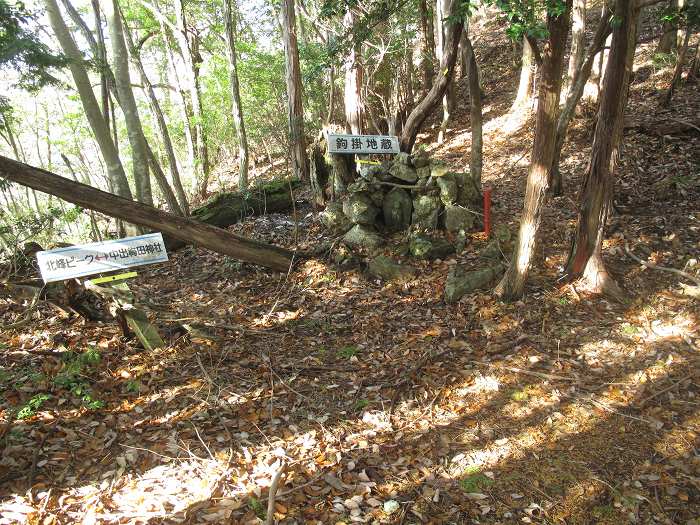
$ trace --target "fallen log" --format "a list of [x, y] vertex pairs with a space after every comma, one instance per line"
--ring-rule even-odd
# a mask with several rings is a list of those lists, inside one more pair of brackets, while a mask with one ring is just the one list
[[65, 178], [51, 172], [0, 156], [0, 177], [51, 195], [80, 206], [113, 217], [160, 231], [165, 234], [244, 261], [281, 271], [288, 271], [293, 259], [293, 253], [285, 249], [251, 240], [216, 227], [193, 220], [168, 213], [144, 204], [129, 200]]

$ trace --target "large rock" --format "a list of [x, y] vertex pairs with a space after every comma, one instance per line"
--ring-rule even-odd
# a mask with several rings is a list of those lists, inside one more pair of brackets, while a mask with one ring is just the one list
[[416, 169], [409, 165], [401, 163], [394, 163], [390, 169], [390, 174], [394, 177], [401, 180], [411, 184], [415, 183], [417, 181], [418, 177]]
[[506, 225], [499, 225], [492, 234], [492, 238], [488, 244], [480, 251], [479, 256], [480, 259], [493, 260], [499, 260], [512, 250], [511, 234]]
[[413, 257], [425, 259], [442, 259], [455, 252], [454, 246], [447, 240], [440, 238], [434, 238], [418, 234], [412, 234], [409, 240], [409, 252]]
[[412, 166], [410, 157], [407, 153], [401, 152], [396, 155], [389, 171], [392, 176], [408, 183], [415, 183], [418, 177], [415, 168]]
[[449, 271], [445, 286], [445, 299], [447, 303], [455, 303], [466, 294], [485, 287], [492, 283], [504, 270], [504, 266], [499, 263], [494, 266], [478, 270], [469, 270], [460, 265], [452, 267]]
[[444, 205], [449, 205], [453, 204], [457, 201], [459, 194], [459, 186], [456, 178], [453, 174], [449, 173], [436, 179], [438, 187], [440, 188], [440, 198]]
[[433, 177], [441, 177], [450, 172], [449, 168], [443, 161], [439, 161], [433, 160], [430, 164], [430, 175]]
[[455, 233], [464, 232], [468, 232], [473, 229], [475, 221], [475, 214], [462, 206], [454, 205], [447, 205], [445, 208], [445, 229], [450, 232]]
[[417, 169], [425, 167], [429, 167], [430, 163], [430, 159], [428, 153], [424, 149], [420, 149], [415, 153], [413, 155], [412, 160], [413, 166]]
[[355, 224], [373, 225], [379, 212], [372, 199], [367, 193], [360, 192], [358, 193], [353, 193], [343, 201], [343, 211], [348, 218]]
[[430, 166], [422, 166], [415, 169], [419, 180], [427, 179], [431, 174], [431, 170]]
[[377, 278], [388, 281], [400, 281], [404, 282], [412, 279], [416, 276], [417, 272], [416, 268], [410, 266], [398, 264], [390, 258], [383, 256], [379, 256], [370, 261], [368, 266], [368, 270], [371, 275]]
[[331, 202], [326, 207], [324, 211], [320, 213], [319, 217], [323, 225], [328, 229], [336, 233], [346, 233], [353, 225], [343, 211], [341, 202]]
[[373, 250], [380, 247], [384, 242], [381, 236], [373, 229], [367, 226], [359, 224], [357, 224], [343, 236], [343, 241], [352, 248], [359, 249]]
[[435, 195], [417, 195], [413, 201], [413, 205], [412, 224], [424, 229], [433, 229], [437, 228], [439, 212], [441, 207], [440, 198]]
[[383, 203], [383, 213], [384, 221], [388, 229], [395, 231], [407, 229], [411, 223], [411, 219], [413, 203], [409, 193], [405, 190], [400, 188], [393, 188], [385, 197]]
[[469, 173], [454, 174], [459, 178], [460, 184], [460, 188], [458, 200], [458, 203], [464, 206], [475, 205], [481, 206], [482, 202], [482, 197], [481, 193], [472, 180]]

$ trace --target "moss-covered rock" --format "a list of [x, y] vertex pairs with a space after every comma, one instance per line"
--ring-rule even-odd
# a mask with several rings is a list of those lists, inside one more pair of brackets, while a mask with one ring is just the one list
[[476, 270], [468, 269], [461, 265], [453, 266], [449, 271], [445, 286], [445, 299], [447, 303], [455, 303], [466, 294], [485, 287], [489, 285], [503, 272], [504, 268], [503, 264], [497, 264], [487, 268]]
[[369, 262], [368, 271], [373, 277], [388, 281], [400, 281], [404, 282], [412, 279], [416, 276], [417, 272], [416, 268], [406, 265], [399, 264], [390, 258], [385, 256], [378, 256]]
[[383, 203], [383, 215], [385, 224], [390, 231], [397, 231], [407, 229], [411, 223], [411, 219], [413, 204], [410, 194], [406, 190], [399, 188], [393, 188], [385, 197]]
[[414, 257], [424, 259], [442, 259], [455, 252], [454, 247], [452, 243], [442, 238], [435, 238], [420, 234], [412, 234], [409, 240], [409, 252]]
[[219, 227], [224, 228], [238, 222], [246, 216], [285, 211], [292, 207], [292, 190], [300, 186], [300, 182], [296, 180], [291, 181], [281, 180], [267, 183], [243, 193], [235, 192], [229, 192], [219, 193], [204, 205], [192, 211], [192, 217], [202, 222]]
[[361, 224], [357, 224], [343, 236], [343, 241], [352, 248], [357, 249], [374, 250], [380, 247], [384, 242], [383, 238], [372, 228]]

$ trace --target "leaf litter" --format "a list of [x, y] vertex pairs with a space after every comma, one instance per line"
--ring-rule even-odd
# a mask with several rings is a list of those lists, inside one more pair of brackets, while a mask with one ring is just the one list
[[[700, 507], [698, 301], [683, 295], [677, 276], [648, 270], [625, 256], [622, 248], [628, 240], [641, 258], [698, 274], [700, 245], [698, 226], [698, 136], [654, 137], [636, 128], [626, 131], [615, 213], [603, 251], [608, 266], [632, 297], [626, 305], [581, 295], [574, 286], [556, 280], [567, 249], [566, 227], [576, 218], [571, 196], [560, 198], [547, 210], [543, 225], [547, 237], [526, 298], [511, 304], [499, 304], [486, 292], [467, 295], [456, 306], [443, 303], [442, 289], [449, 265], [472, 260], [486, 239], [475, 233], [465, 251], [444, 261], [418, 262], [419, 276], [405, 284], [381, 283], [365, 276], [361, 268], [343, 272], [323, 258], [304, 261], [290, 275], [278, 275], [191, 247], [174, 254], [170, 262], [142, 271], [135, 294], [168, 335], [169, 346], [149, 353], [121, 337], [115, 324], [62, 318], [41, 304], [28, 325], [0, 335], [0, 523], [264, 523], [272, 483], [278, 477], [272, 513], [278, 523], [697, 523]], [[498, 136], [498, 125], [487, 126], [485, 165], [496, 195], [494, 221], [515, 231], [527, 160], [502, 173], [531, 143], [530, 126], [525, 122], [508, 137]], [[328, 240], [311, 209], [300, 201], [296, 218], [277, 214], [244, 220], [234, 231], [290, 247], [298, 226], [302, 250]], [[575, 189], [587, 158], [592, 117], [577, 118], [565, 156], [569, 159], [567, 185]], [[645, 122], [660, 118], [649, 96], [662, 80], [641, 75], [632, 85], [630, 111]], [[678, 92], [673, 114], [683, 120], [699, 110], [695, 87], [687, 85]], [[451, 159], [468, 158], [468, 128], [434, 151]], [[513, 81], [487, 86], [494, 114], [505, 114]], [[0, 299], [3, 323], [22, 315], [21, 305]], [[503, 46], [493, 51], [486, 68], [503, 68], [493, 53], [510, 53]], [[637, 70], [642, 72], [651, 48], [640, 47]], [[458, 110], [455, 121], [468, 127], [468, 118]]]

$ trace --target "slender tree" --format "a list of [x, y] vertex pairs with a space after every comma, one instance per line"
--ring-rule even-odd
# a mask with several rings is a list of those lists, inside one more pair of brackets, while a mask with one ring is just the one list
[[246, 191], [248, 184], [248, 145], [241, 105], [237, 67], [236, 46], [236, 33], [235, 24], [233, 16], [233, 0], [225, 0], [225, 15], [224, 15], [226, 39], [229, 62], [229, 73], [232, 104], [232, 116], [238, 139], [239, 147], [239, 190]]
[[[363, 80], [363, 69], [360, 61], [361, 53], [361, 47], [358, 45], [352, 45], [345, 60], [344, 67], [344, 101], [346, 121], [346, 127], [349, 132], [355, 134], [362, 134], [365, 128], [364, 119], [364, 108], [362, 92]], [[354, 31], [355, 15], [352, 9], [348, 9], [344, 17], [344, 26], [346, 31], [352, 34]]]
[[543, 52], [535, 132], [527, 181], [524, 205], [521, 219], [518, 239], [510, 265], [501, 281], [494, 292], [503, 299], [519, 298], [523, 293], [536, 245], [536, 240], [548, 186], [548, 176], [554, 153], [557, 116], [561, 87], [565, 47], [569, 26], [569, 12], [572, 0], [568, 0], [562, 13], [548, 12], [547, 17], [548, 39], [545, 44]]
[[522, 38], [522, 57], [518, 88], [515, 100], [512, 106], [511, 111], [515, 112], [524, 109], [530, 102], [532, 97], [535, 71], [534, 73], [535, 63], [534, 56], [531, 44], [527, 38]]
[[[189, 215], [189, 208], [187, 196], [183, 187], [174, 148], [160, 103], [140, 57], [140, 51], [134, 44], [131, 33], [124, 19], [124, 33], [132, 62], [139, 74], [143, 88], [147, 96], [151, 113], [159, 131], [168, 162], [171, 179], [177, 195], [176, 201], [181, 214]], [[152, 150], [149, 155], [149, 159], [153, 159], [157, 165], [159, 164]], [[159, 184], [167, 200], [168, 190]], [[155, 176], [161, 166], [153, 167]], [[172, 212], [177, 213], [176, 209], [169, 203]]]
[[[422, 91], [424, 95], [429, 91], [432, 85], [434, 76], [434, 69], [436, 62], [434, 27], [432, 13], [428, 6], [428, 0], [419, 0], [419, 11], [422, 47], [421, 52], [421, 60], [422, 78], [423, 82]], [[430, 0], [431, 7], [434, 1]]]
[[92, 89], [91, 83], [84, 65], [84, 60], [64, 21], [58, 6], [55, 0], [43, 0], [52, 29], [65, 55], [70, 58], [70, 69], [87, 118], [105, 162], [113, 191], [118, 195], [131, 200], [132, 196], [126, 175], [114, 143], [110, 135], [109, 127], [105, 121]]
[[462, 19], [458, 14], [459, 0], [448, 0], [448, 6], [446, 10], [452, 23], [447, 24], [445, 37], [446, 51], [442, 58], [438, 75], [430, 90], [420, 103], [416, 105], [407, 118], [400, 139], [400, 149], [405, 152], [410, 152], [413, 147], [419, 130], [425, 120], [434, 109], [443, 97], [448, 86], [454, 75], [458, 52], [458, 47], [464, 23]]
[[146, 143], [135, 98], [132, 90], [129, 69], [129, 60], [117, 0], [106, 0], [103, 4], [110, 36], [112, 51], [112, 60], [116, 87], [126, 124], [129, 141], [131, 146], [133, 173], [136, 191], [136, 199], [144, 204], [153, 205], [153, 201], [150, 180], [149, 162]]
[[631, 57], [635, 46], [637, 21], [636, 0], [617, 0], [615, 8], [615, 17], [618, 22], [613, 29], [613, 38], [602, 90], [600, 108], [594, 135], [589, 164], [579, 199], [580, 203], [577, 227], [566, 268], [569, 278], [581, 278], [585, 288], [593, 292], [620, 296], [620, 290], [605, 269], [601, 253], [604, 228], [611, 208], [615, 169], [618, 156], [632, 63]]
[[604, 45], [607, 37], [611, 31], [610, 17], [613, 13], [607, 9], [606, 16], [601, 17], [595, 34], [585, 54], [585, 59], [574, 73], [571, 85], [557, 122], [557, 129], [554, 156], [550, 173], [550, 186], [549, 190], [551, 195], [560, 195], [563, 190], [563, 179], [560, 168], [561, 153], [566, 137], [569, 125], [574, 115], [575, 109], [584, 92], [586, 84], [591, 74], [596, 56]]
[[[454, 0], [437, 0], [436, 4], [437, 8], [437, 28], [438, 44], [437, 48], [439, 60], [442, 62], [443, 58], [449, 51], [450, 42], [447, 40], [448, 26], [454, 24], [454, 21], [451, 14]], [[443, 142], [452, 113], [456, 104], [455, 75], [452, 75], [448, 82], [442, 101], [443, 111], [442, 119], [437, 140], [439, 144]]]
[[482, 125], [483, 119], [482, 112], [481, 89], [478, 68], [476, 58], [471, 40], [467, 36], [465, 41], [468, 57], [467, 65], [470, 103], [471, 143], [470, 166], [470, 172], [472, 181], [476, 188], [480, 191], [482, 186], [483, 142], [483, 136]]
[[199, 52], [199, 36], [193, 32], [189, 25], [183, 0], [173, 0], [176, 23], [176, 28], [173, 32], [179, 48], [181, 56], [185, 65], [184, 72], [184, 78], [189, 92], [192, 116], [191, 121], [193, 132], [193, 139], [196, 149], [196, 169], [199, 179], [199, 193], [202, 198], [206, 197], [210, 170], [207, 141], [204, 125], [201, 102], [201, 93], [199, 79], [199, 66], [201, 59]]
[[573, 0], [572, 11], [571, 46], [566, 81], [566, 93], [570, 92], [573, 85], [575, 75], [580, 69], [585, 57], [586, 51], [585, 42], [586, 20], [586, 0]]
[[294, 0], [283, 0], [280, 11], [280, 24], [282, 31], [282, 38], [284, 44], [288, 113], [289, 136], [293, 171], [294, 175], [300, 179], [305, 180], [308, 175], [308, 162], [306, 150], [304, 131], [302, 95], [301, 75], [296, 34], [296, 18]]

